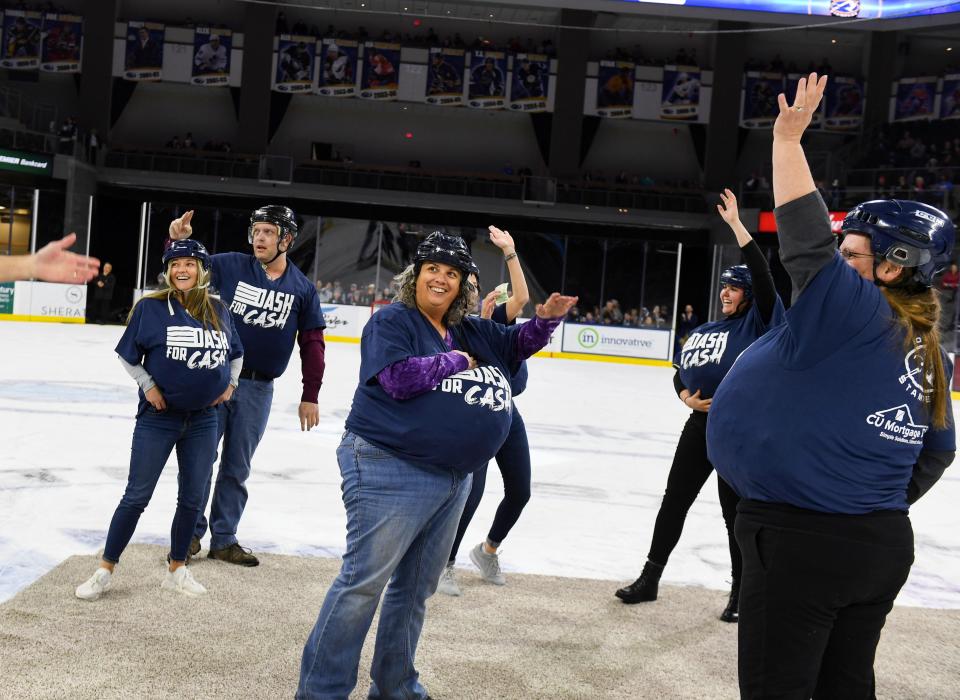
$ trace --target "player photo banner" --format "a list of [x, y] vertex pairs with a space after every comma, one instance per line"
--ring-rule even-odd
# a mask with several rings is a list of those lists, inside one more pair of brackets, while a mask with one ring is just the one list
[[202, 86], [227, 86], [229, 78], [232, 40], [232, 30], [207, 27], [197, 27], [195, 31], [191, 80], [191, 84]]
[[40, 64], [40, 52], [42, 13], [38, 12], [18, 10], [5, 10], [3, 18], [2, 29], [3, 33], [2, 52], [0, 59], [0, 66], [10, 69], [19, 70], [36, 70]]
[[779, 112], [777, 95], [784, 90], [784, 79], [782, 74], [776, 73], [747, 72], [745, 76], [742, 108], [741, 125], [746, 128], [771, 128]]
[[459, 106], [463, 104], [464, 87], [463, 82], [465, 71], [466, 54], [464, 50], [440, 48], [430, 48], [429, 53], [428, 71], [426, 87], [426, 102], [433, 105], [446, 106]]
[[610, 61], [604, 60], [599, 63], [598, 70], [596, 105], [598, 116], [610, 118], [631, 118], [633, 109], [635, 78], [635, 64], [631, 62]]
[[74, 73], [81, 71], [82, 17], [69, 15], [46, 13], [43, 18], [41, 70], [49, 72], [66, 73]]
[[825, 129], [835, 131], [845, 131], [858, 130], [862, 124], [864, 104], [864, 84], [862, 80], [848, 77], [837, 76], [828, 81], [824, 101], [823, 124]]
[[165, 34], [165, 24], [136, 21], [129, 21], [127, 30], [124, 79], [132, 81], [160, 81], [162, 68]]
[[321, 67], [316, 92], [321, 95], [335, 97], [352, 97], [356, 95], [356, 76], [359, 50], [359, 44], [355, 41], [329, 38], [322, 41]]
[[364, 42], [364, 50], [360, 97], [364, 99], [379, 100], [395, 100], [397, 96], [398, 82], [401, 54], [401, 48], [399, 44], [375, 42]]
[[940, 119], [956, 119], [960, 118], [960, 74], [949, 74], [944, 76], [941, 90], [940, 111], [939, 113]]
[[307, 36], [283, 34], [278, 36], [278, 44], [275, 77], [273, 91], [288, 93], [297, 93], [308, 92], [313, 89], [313, 75], [316, 41], [313, 37]]
[[696, 67], [690, 67], [669, 65], [664, 67], [663, 76], [660, 115], [661, 119], [674, 120], [696, 120], [699, 109], [701, 78], [700, 70]]
[[547, 103], [549, 79], [549, 59], [546, 55], [517, 53], [513, 55], [512, 71], [511, 75], [509, 108], [514, 111], [531, 112], [545, 112], [547, 108]]
[[471, 56], [469, 85], [468, 92], [468, 107], [480, 109], [503, 109], [505, 105], [507, 66], [506, 54], [498, 51], [472, 51]]
[[907, 121], [928, 120], [934, 117], [934, 100], [938, 80], [934, 77], [903, 78], [897, 82], [897, 87], [893, 121]]

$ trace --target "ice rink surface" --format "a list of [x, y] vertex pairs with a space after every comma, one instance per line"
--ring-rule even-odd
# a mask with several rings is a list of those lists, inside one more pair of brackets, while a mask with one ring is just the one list
[[[643, 563], [677, 439], [688, 414], [672, 389], [672, 371], [665, 368], [537, 358], [530, 361], [530, 387], [516, 400], [529, 432], [533, 467], [532, 499], [502, 547], [501, 561], [504, 571], [609, 579], [611, 596], [618, 583], [634, 580]], [[126, 481], [136, 402], [136, 386], [120, 367], [113, 349], [122, 331], [120, 327], [0, 322], [0, 342], [4, 360], [0, 368], [0, 601], [6, 600], [71, 554], [90, 554], [92, 568]], [[335, 453], [356, 384], [359, 365], [359, 345], [329, 343], [325, 384], [320, 394], [321, 424], [309, 433], [300, 432], [297, 410], [300, 393], [299, 357], [296, 350], [287, 373], [277, 381], [269, 426], [254, 460], [248, 505], [238, 533], [241, 544], [256, 551], [312, 556], [339, 556], [345, 543], [345, 523]], [[960, 609], [960, 465], [955, 465], [911, 513], [916, 539], [916, 562], [897, 604]], [[711, 477], [689, 515], [683, 535], [662, 578], [667, 582], [726, 589], [729, 582], [729, 562], [715, 480]], [[134, 536], [134, 542], [167, 543], [176, 500], [176, 461], [172, 457]], [[484, 499], [466, 535], [458, 564], [470, 568], [465, 552], [485, 536], [503, 489], [496, 465], [491, 465]]]

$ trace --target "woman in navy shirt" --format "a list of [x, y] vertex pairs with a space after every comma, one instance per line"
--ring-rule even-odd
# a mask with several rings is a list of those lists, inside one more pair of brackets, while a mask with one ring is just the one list
[[126, 329], [116, 349], [123, 366], [139, 386], [139, 404], [133, 438], [130, 468], [126, 490], [111, 520], [102, 559], [94, 575], [76, 589], [76, 597], [94, 601], [111, 588], [114, 569], [154, 491], [169, 454], [176, 448], [180, 475], [177, 507], [172, 524], [168, 571], [160, 587], [194, 597], [207, 592], [186, 567], [189, 544], [200, 510], [204, 486], [211, 472], [217, 445], [217, 405], [230, 399], [238, 381], [243, 351], [226, 306], [207, 292], [210, 278], [209, 256], [204, 246], [194, 240], [175, 241], [163, 254], [165, 288], [141, 298], [131, 311]]
[[[703, 324], [692, 331], [675, 359], [676, 372], [674, 382], [678, 396], [692, 411], [683, 429], [668, 477], [665, 493], [656, 521], [647, 560], [640, 576], [635, 582], [616, 591], [615, 595], [625, 603], [632, 604], [657, 600], [659, 580], [669, 557], [679, 540], [687, 513], [714, 468], [707, 456], [706, 431], [714, 392], [739, 355], [760, 336], [782, 320], [783, 306], [776, 292], [767, 260], [740, 220], [735, 195], [728, 189], [721, 194], [722, 204], [717, 207], [721, 216], [733, 231], [747, 263], [729, 268], [722, 274], [720, 295], [722, 319]], [[728, 536], [732, 583], [727, 605], [720, 617], [726, 622], [737, 622], [741, 563], [741, 555], [734, 536], [737, 496], [722, 478], [718, 478], [718, 492]]]
[[[478, 568], [483, 579], [495, 585], [505, 585], [506, 579], [499, 566], [498, 548], [519, 518], [530, 497], [531, 489], [531, 465], [529, 445], [524, 423], [515, 405], [512, 405], [510, 432], [495, 457], [504, 483], [504, 496], [498, 507], [487, 537], [470, 550], [469, 557]], [[481, 317], [511, 327], [529, 299], [528, 289], [512, 237], [509, 233], [490, 225], [490, 241], [503, 252], [513, 292], [505, 301], [496, 305], [497, 290], [491, 291], [483, 301]], [[478, 507], [484, 492], [487, 464], [474, 472], [470, 493], [460, 519], [448, 562], [441, 576], [437, 591], [452, 596], [462, 595], [455, 576], [454, 565], [462, 538]], [[513, 397], [518, 395], [526, 388], [527, 376], [526, 362], [522, 362], [517, 370], [510, 378]], [[479, 287], [477, 278], [471, 275], [469, 281]]]
[[435, 231], [419, 245], [412, 264], [398, 278], [398, 301], [376, 312], [364, 328], [361, 343], [360, 380], [337, 455], [342, 477], [343, 500], [347, 513], [347, 541], [341, 571], [329, 589], [303, 653], [297, 698], [340, 700], [349, 696], [356, 683], [361, 649], [384, 587], [391, 582], [383, 597], [371, 671], [370, 697], [422, 700], [427, 696], [413, 663], [428, 597], [433, 593], [447, 559], [471, 481], [471, 473], [493, 458], [510, 430], [512, 406], [510, 376], [524, 359], [543, 347], [576, 298], [552, 294], [531, 322], [512, 328], [467, 315], [477, 293], [465, 278], [478, 272], [462, 239]]
[[735, 529], [744, 557], [739, 630], [739, 678], [742, 698], [875, 698], [874, 658], [882, 627], [913, 562], [913, 535], [907, 511], [952, 462], [956, 448], [949, 389], [949, 362], [939, 345], [939, 300], [931, 286], [935, 272], [949, 263], [956, 231], [945, 213], [917, 201], [879, 200], [861, 203], [845, 216], [839, 252], [825, 204], [817, 191], [801, 145], [802, 136], [820, 102], [827, 80], [814, 74], [800, 80], [792, 107], [779, 95], [780, 112], [773, 133], [773, 186], [782, 261], [794, 284], [796, 298], [783, 323], [744, 352], [716, 392], [708, 432], [708, 451], [717, 471], [741, 497]]

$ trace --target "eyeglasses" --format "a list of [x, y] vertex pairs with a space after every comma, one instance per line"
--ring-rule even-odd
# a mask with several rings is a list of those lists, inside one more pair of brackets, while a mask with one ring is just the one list
[[853, 251], [849, 250], [839, 250], [840, 254], [844, 259], [849, 260], [860, 258], [864, 259], [869, 258], [871, 259], [875, 257], [873, 253], [857, 253]]

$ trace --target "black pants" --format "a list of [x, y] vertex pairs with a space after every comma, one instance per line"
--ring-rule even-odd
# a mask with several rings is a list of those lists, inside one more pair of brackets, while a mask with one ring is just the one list
[[[714, 468], [707, 458], [706, 433], [707, 413], [694, 411], [689, 417], [681, 434], [670, 471], [664, 496], [657, 518], [648, 558], [652, 562], [665, 565], [679, 540], [687, 513]], [[727, 531], [731, 563], [731, 574], [734, 580], [739, 580], [742, 564], [740, 550], [735, 538], [734, 527], [738, 497], [729, 485], [717, 475], [718, 489], [722, 512]]]
[[913, 559], [913, 532], [906, 512], [884, 511], [858, 516], [825, 514], [786, 506], [741, 500], [735, 529], [744, 559], [740, 598], [739, 639], [739, 678], [742, 699], [857, 700], [875, 698], [874, 657], [884, 623], [896, 597], [907, 578]]

